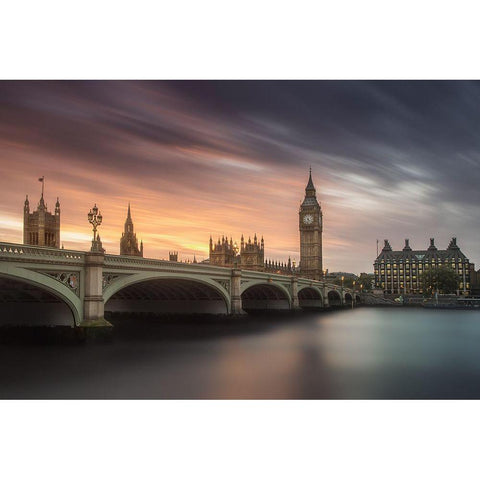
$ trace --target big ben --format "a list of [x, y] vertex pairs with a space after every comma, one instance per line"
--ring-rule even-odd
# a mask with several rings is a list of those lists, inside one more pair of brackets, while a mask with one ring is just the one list
[[323, 277], [322, 254], [322, 232], [323, 228], [322, 221], [322, 211], [316, 197], [316, 191], [313, 183], [310, 168], [310, 173], [308, 183], [305, 192], [305, 197], [300, 207], [299, 214], [300, 248], [300, 272], [302, 277], [319, 280]]

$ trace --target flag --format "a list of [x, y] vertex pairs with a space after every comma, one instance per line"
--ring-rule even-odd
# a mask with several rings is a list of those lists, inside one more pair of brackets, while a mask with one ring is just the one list
[[42, 176], [42, 177], [38, 179], [38, 181], [43, 182], [44, 182], [44, 176]]

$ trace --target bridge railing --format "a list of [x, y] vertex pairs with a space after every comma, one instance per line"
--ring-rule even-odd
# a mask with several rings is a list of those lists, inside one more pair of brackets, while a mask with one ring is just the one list
[[40, 258], [52, 260], [54, 259], [61, 260], [66, 260], [70, 262], [75, 261], [73, 262], [83, 263], [85, 255], [85, 252], [44, 247], [16, 244], [4, 242], [0, 242], [0, 258], [30, 258], [36, 260]]
[[[87, 252], [46, 247], [34, 246], [4, 242], [0, 242], [0, 260], [18, 259], [23, 261], [28, 260], [38, 261], [41, 260], [83, 264], [85, 260], [85, 256]], [[153, 259], [106, 254], [104, 266], [117, 267], [125, 266], [128, 268], [137, 266], [155, 268], [155, 267], [170, 268], [181, 271], [187, 271], [191, 272], [198, 269], [206, 273], [224, 273], [229, 272], [232, 268], [200, 263], [196, 264], [192, 263], [172, 262], [167, 260]], [[272, 281], [283, 281], [292, 276], [280, 273], [262, 272], [251, 270], [243, 270], [242, 273], [245, 279], [265, 279], [266, 276]], [[345, 288], [319, 280], [313, 280], [304, 278], [295, 274], [300, 285], [307, 283], [320, 287], [324, 286], [333, 290], [341, 290], [352, 293], [351, 289]]]
[[138, 257], [107, 254], [106, 253], [104, 265], [107, 267], [120, 267], [124, 266], [129, 268], [132, 267], [152, 267], [173, 268], [177, 270], [193, 271], [196, 270], [216, 272], [230, 272], [232, 268], [223, 267], [200, 263], [193, 263], [175, 262], [167, 260]]

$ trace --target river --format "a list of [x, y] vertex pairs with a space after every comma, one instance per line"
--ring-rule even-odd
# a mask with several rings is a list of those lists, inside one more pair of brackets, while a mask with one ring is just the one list
[[431, 399], [480, 398], [480, 311], [442, 311], [400, 308], [359, 308], [357, 309], [287, 316], [283, 315], [253, 316], [231, 319], [215, 317], [161, 320], [150, 318], [115, 319], [115, 334], [109, 343], [89, 342], [83, 344], [0, 344], [0, 398], [71, 399], [99, 398], [146, 399]]

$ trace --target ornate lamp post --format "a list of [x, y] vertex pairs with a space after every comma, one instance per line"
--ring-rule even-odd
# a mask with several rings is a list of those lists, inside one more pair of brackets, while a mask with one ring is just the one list
[[104, 253], [105, 251], [102, 246], [99, 234], [97, 232], [97, 228], [101, 225], [103, 218], [98, 208], [95, 203], [93, 208], [89, 210], [88, 217], [88, 221], [92, 224], [93, 228], [93, 235], [91, 251], [94, 252]]

